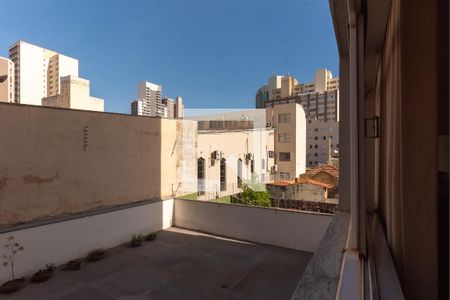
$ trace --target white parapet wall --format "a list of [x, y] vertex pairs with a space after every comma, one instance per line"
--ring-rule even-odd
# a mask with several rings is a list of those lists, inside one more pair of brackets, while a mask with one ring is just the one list
[[[0, 256], [7, 253], [3, 246], [9, 236], [14, 236], [15, 241], [23, 245], [24, 250], [16, 254], [16, 265], [15, 269], [16, 277], [30, 275], [49, 262], [61, 265], [71, 260], [86, 256], [88, 252], [96, 248], [111, 248], [126, 242], [130, 240], [132, 234], [147, 233], [164, 229], [172, 226], [174, 199], [150, 202], [120, 208], [115, 210], [111, 209], [104, 212], [88, 214], [74, 218], [58, 221], [37, 223], [33, 226], [17, 226], [10, 231], [0, 233]], [[0, 283], [10, 279], [10, 270], [2, 266], [0, 270]]]
[[247, 241], [271, 245], [310, 252], [316, 251], [333, 217], [332, 215], [270, 208], [266, 208], [191, 200], [175, 199], [174, 220], [174, 226]]

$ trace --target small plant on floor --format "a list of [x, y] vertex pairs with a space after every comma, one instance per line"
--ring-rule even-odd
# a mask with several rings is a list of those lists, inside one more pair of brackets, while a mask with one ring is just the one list
[[156, 239], [157, 235], [157, 234], [153, 232], [151, 233], [150, 233], [145, 236], [145, 240], [148, 241], [152, 241]]
[[64, 269], [65, 270], [80, 270], [81, 268], [82, 260], [78, 259], [79, 260], [72, 260], [65, 264]]
[[46, 281], [52, 277], [54, 272], [56, 268], [56, 265], [53, 263], [47, 263], [44, 268], [41, 269], [32, 276], [31, 280], [34, 282], [42, 282]]
[[7, 254], [3, 254], [3, 267], [10, 267], [10, 269], [12, 280], [9, 281], [0, 286], [0, 293], [10, 293], [16, 291], [21, 288], [25, 285], [25, 279], [23, 278], [16, 279], [14, 269], [15, 268], [16, 256], [17, 253], [24, 250], [24, 247], [17, 242], [15, 240], [13, 236], [6, 238], [7, 242], [4, 246], [7, 250]]
[[89, 261], [96, 261], [100, 260], [104, 258], [106, 254], [106, 250], [101, 248], [97, 249], [95, 249], [89, 252], [87, 257]]
[[136, 247], [141, 246], [144, 240], [144, 236], [139, 234], [133, 234], [130, 241], [130, 246], [132, 247]]

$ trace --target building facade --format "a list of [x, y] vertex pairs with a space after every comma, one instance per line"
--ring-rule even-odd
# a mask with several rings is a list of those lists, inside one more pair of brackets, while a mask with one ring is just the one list
[[60, 92], [56, 95], [48, 97], [42, 99], [42, 105], [44, 106], [65, 108], [98, 111], [104, 112], [104, 100], [102, 99], [90, 96], [90, 84], [89, 80], [84, 79], [71, 75], [60, 78]]
[[266, 109], [266, 113], [267, 125], [275, 129], [275, 151], [274, 155], [275, 161], [274, 170], [275, 176], [274, 180], [287, 180], [295, 178], [306, 171], [306, 143], [307, 139], [306, 134], [306, 123], [305, 113], [302, 106], [296, 103], [290, 103], [283, 105], [275, 105]]
[[11, 60], [6, 58], [0, 57], [0, 102], [6, 102], [13, 103], [15, 98], [14, 95], [14, 64]]
[[314, 167], [323, 164], [329, 164], [332, 157], [338, 156], [339, 150], [339, 122], [333, 120], [323, 121], [315, 119], [308, 119], [307, 124], [307, 167]]
[[267, 128], [257, 128], [253, 129], [217, 130], [198, 130], [197, 167], [197, 171], [198, 193], [199, 199], [208, 200], [239, 193], [244, 183], [255, 182], [263, 183], [270, 182], [273, 178], [271, 171], [272, 171], [274, 163], [274, 158], [269, 154], [274, 152], [274, 133], [273, 129]]
[[331, 120], [339, 121], [339, 78], [332, 78], [332, 73], [326, 69], [320, 69], [316, 71], [315, 78], [313, 83], [299, 83], [296, 79], [291, 76], [272, 76], [269, 80], [268, 84], [261, 87], [256, 94], [256, 108], [270, 107], [279, 104], [283, 104], [296, 102], [302, 105], [304, 109], [307, 118], [315, 118], [326, 121]]
[[9, 48], [9, 58], [13, 61], [15, 68], [14, 92], [15, 102], [23, 104], [42, 105], [42, 98], [54, 96], [60, 93], [61, 77], [71, 75], [78, 76], [78, 60], [74, 59], [51, 50], [27, 43], [23, 41], [18, 41]]

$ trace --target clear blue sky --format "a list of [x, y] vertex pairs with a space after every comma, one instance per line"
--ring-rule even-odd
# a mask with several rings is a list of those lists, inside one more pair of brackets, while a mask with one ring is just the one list
[[1, 0], [0, 5], [0, 56], [7, 56], [8, 47], [19, 39], [54, 50], [79, 60], [80, 76], [91, 81], [91, 95], [105, 99], [105, 110], [113, 112], [129, 112], [131, 99], [136, 98], [136, 85], [139, 80], [146, 80], [163, 85], [163, 94], [172, 97], [181, 94], [187, 108], [254, 107], [254, 92], [265, 82], [272, 73], [281, 74], [289, 73], [302, 82], [311, 81], [316, 68], [327, 67], [338, 77], [338, 56], [333, 28], [327, 0], [135, 0], [121, 1], [93, 0], [87, 1]]

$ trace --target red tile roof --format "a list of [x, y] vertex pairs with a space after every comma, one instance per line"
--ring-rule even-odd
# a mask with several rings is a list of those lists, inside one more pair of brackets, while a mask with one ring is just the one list
[[334, 177], [338, 178], [339, 176], [339, 171], [336, 167], [329, 165], [322, 165], [317, 167], [306, 171], [306, 174], [309, 176], [313, 176], [323, 171], [329, 174]]

